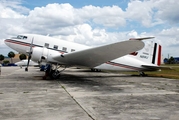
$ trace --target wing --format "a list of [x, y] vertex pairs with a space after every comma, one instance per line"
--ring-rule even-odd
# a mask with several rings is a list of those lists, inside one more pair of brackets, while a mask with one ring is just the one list
[[127, 41], [119, 42], [111, 44], [98, 47], [86, 49], [81, 51], [71, 52], [73, 53], [67, 53], [62, 55], [54, 56], [53, 58], [61, 63], [68, 65], [76, 65], [81, 66], [94, 67], [111, 60], [115, 59], [119, 57], [121, 57], [132, 52], [137, 51], [143, 48], [144, 47], [144, 43], [142, 41], [134, 40], [129, 40], [131, 41]]

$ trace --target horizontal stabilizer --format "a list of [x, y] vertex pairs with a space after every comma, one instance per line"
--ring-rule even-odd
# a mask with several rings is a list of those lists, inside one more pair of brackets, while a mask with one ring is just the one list
[[156, 37], [145, 37], [143, 38], [131, 38], [128, 40], [141, 40], [152, 39]]
[[153, 70], [161, 70], [159, 69], [163, 70], [161, 69], [171, 70], [173, 68], [170, 67], [158, 66], [145, 65], [142, 65], [142, 67]]

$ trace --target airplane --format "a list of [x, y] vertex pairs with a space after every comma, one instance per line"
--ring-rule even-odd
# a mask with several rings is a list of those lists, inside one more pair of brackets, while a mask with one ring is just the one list
[[[28, 62], [28, 60], [26, 58], [25, 60], [21, 60], [21, 61], [15, 63], [15, 65], [22, 67], [22, 66], [26, 66]], [[39, 64], [31, 60], [29, 62], [29, 66], [39, 66]]]
[[155, 37], [134, 38], [127, 40], [123, 41], [95, 47], [92, 47], [80, 44], [59, 39], [48, 36], [41, 35], [35, 34], [20, 34], [15, 37], [9, 38], [4, 40], [5, 44], [11, 48], [17, 51], [17, 52], [25, 54], [29, 56], [28, 59], [27, 66], [24, 71], [28, 71], [29, 62], [31, 60], [40, 64], [41, 65], [46, 65], [46, 70], [44, 78], [45, 80], [47, 76], [49, 76], [54, 79], [59, 78], [61, 72], [58, 70], [60, 66], [64, 66], [64, 68], [71, 66], [87, 67], [94, 71], [97, 70], [107, 70], [130, 71], [138, 71], [141, 75], [145, 75], [144, 71], [155, 71], [160, 69], [161, 59], [161, 46], [157, 43], [151, 42], [150, 44], [146, 44], [142, 41], [146, 39], [151, 39]]

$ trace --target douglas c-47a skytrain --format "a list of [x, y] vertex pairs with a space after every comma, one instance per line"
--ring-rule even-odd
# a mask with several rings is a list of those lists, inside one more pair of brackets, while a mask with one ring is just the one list
[[[31, 58], [31, 60], [40, 64], [44, 64], [48, 65], [46, 72], [49, 76], [55, 78], [59, 77], [60, 73], [58, 70], [58, 66], [66, 66], [64, 67], [73, 66], [82, 66], [87, 67], [93, 70], [109, 70], [130, 71], [139, 71], [142, 75], [146, 71], [155, 71], [160, 69], [159, 64], [160, 66], [161, 60], [161, 47], [159, 44], [151, 42], [150, 44], [145, 44], [142, 40], [146, 39], [150, 39], [154, 37], [136, 38], [124, 41], [96, 47], [91, 47], [71, 42], [58, 39], [52, 37], [39, 35], [35, 34], [22, 34], [8, 39], [4, 41], [6, 45], [20, 53], [28, 55], [28, 59], [27, 66], [25, 70], [28, 71], [29, 62]], [[51, 67], [52, 65], [57, 67]]]

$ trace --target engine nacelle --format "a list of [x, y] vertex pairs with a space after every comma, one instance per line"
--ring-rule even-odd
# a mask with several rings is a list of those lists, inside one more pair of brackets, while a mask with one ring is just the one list
[[57, 51], [49, 49], [45, 47], [36, 47], [34, 48], [33, 49], [31, 57], [31, 60], [34, 61], [41, 63], [42, 62], [47, 62], [45, 63], [50, 62], [58, 63], [59, 62], [55, 60], [54, 61], [53, 56], [60, 55], [62, 54]]
[[31, 59], [34, 61], [38, 61], [38, 63], [41, 59], [41, 57], [43, 53], [43, 48], [38, 47], [34, 47], [36, 48], [33, 48], [32, 55], [31, 54]]

